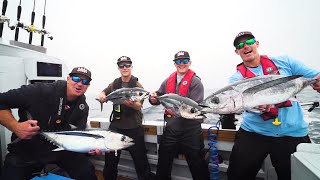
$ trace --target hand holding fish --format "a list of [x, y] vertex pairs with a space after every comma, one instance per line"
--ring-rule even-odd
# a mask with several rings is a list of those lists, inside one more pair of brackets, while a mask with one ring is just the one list
[[[318, 82], [312, 85], [313, 89], [317, 91], [319, 94], [320, 92], [320, 81], [318, 81]], [[316, 79], [320, 79], [320, 73], [319, 75], [314, 78]]]
[[97, 100], [102, 103], [106, 101], [106, 94], [103, 92], [101, 92], [98, 99]]
[[154, 104], [157, 103], [158, 99], [157, 93], [156, 92], [152, 92], [154, 93], [151, 93], [150, 98], [149, 97], [150, 102]]
[[41, 129], [40, 128], [37, 124], [37, 121], [35, 120], [29, 120], [22, 122], [18, 122], [18, 124], [14, 127], [12, 131], [21, 139], [30, 139], [35, 135], [39, 133], [37, 132]]
[[262, 111], [263, 112], [269, 112], [271, 107], [274, 105], [261, 105], [257, 107], [259, 108], [258, 109]]

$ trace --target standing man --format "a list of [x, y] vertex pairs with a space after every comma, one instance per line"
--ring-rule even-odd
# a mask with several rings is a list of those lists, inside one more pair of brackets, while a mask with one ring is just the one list
[[[139, 180], [151, 180], [154, 178], [154, 174], [151, 171], [150, 166], [148, 162], [147, 155], [144, 138], [144, 129], [142, 125], [142, 121], [143, 115], [141, 109], [144, 102], [137, 102], [126, 100], [122, 105], [114, 104], [113, 107], [112, 115], [110, 118], [111, 123], [110, 124], [109, 129], [122, 134], [126, 135], [130, 137], [135, 140], [135, 144], [125, 150], [128, 150], [134, 162], [135, 167], [137, 175]], [[131, 59], [126, 56], [122, 56], [117, 60], [118, 70], [120, 71], [121, 77], [116, 79], [106, 88], [100, 93], [99, 98], [99, 102], [105, 102], [107, 95], [116, 90], [122, 88], [132, 88], [136, 87], [143, 88], [139, 81], [137, 77], [131, 75], [132, 68], [133, 68]], [[104, 178], [106, 180], [116, 180], [118, 171], [117, 168], [120, 159], [121, 151], [119, 150], [116, 157], [115, 152], [105, 153], [105, 164], [103, 172]]]
[[[181, 149], [185, 155], [191, 173], [194, 180], [208, 180], [209, 178], [208, 166], [205, 160], [205, 155], [203, 138], [201, 124], [204, 120], [193, 120], [172, 116], [169, 111], [165, 111], [165, 120], [167, 123], [162, 136], [159, 149], [159, 154], [157, 170], [157, 179], [162, 180], [170, 180], [171, 176], [172, 166], [174, 158], [178, 153], [177, 149]], [[199, 103], [203, 101], [204, 93], [204, 88], [200, 79], [189, 67], [191, 64], [189, 53], [185, 51], [180, 51], [174, 55], [174, 66], [176, 67], [177, 71], [171, 74], [168, 78], [164, 80], [159, 89], [159, 90], [151, 94], [149, 98], [150, 103], [154, 105], [159, 105], [160, 103], [157, 97], [167, 93], [173, 93], [190, 98]]]
[[[254, 180], [265, 158], [269, 154], [271, 158], [272, 164], [275, 168], [279, 180], [287, 180], [291, 179], [290, 159], [291, 154], [296, 151], [296, 146], [300, 143], [311, 143], [308, 134], [308, 125], [304, 120], [302, 109], [298, 102], [288, 101], [273, 106], [267, 105], [258, 107], [265, 110], [261, 113], [244, 112], [241, 126], [236, 135], [235, 141], [230, 158], [230, 164], [227, 172], [229, 180], [240, 180], [238, 179]], [[241, 57], [243, 62], [237, 66], [237, 71], [230, 79], [230, 83], [246, 78], [270, 74], [293, 75], [302, 75], [308, 78], [320, 78], [319, 71], [314, 70], [306, 66], [301, 62], [287, 56], [271, 57], [259, 55], [258, 51], [259, 43], [251, 32], [240, 32], [236, 37], [233, 44], [236, 48], [235, 52]], [[320, 93], [320, 84], [319, 82], [312, 87]]]
[[[67, 81], [59, 81], [52, 83], [39, 83], [28, 85], [24, 85], [20, 88], [10, 90], [4, 93], [0, 93], [0, 124], [4, 126], [8, 129], [13, 132], [12, 139], [12, 143], [7, 146], [9, 152], [5, 158], [2, 177], [3, 180], [28, 180], [35, 176], [31, 174], [40, 172], [46, 164], [54, 163], [67, 172], [71, 178], [79, 180], [96, 180], [95, 170], [93, 165], [85, 154], [66, 151], [51, 151], [57, 147], [52, 144], [41, 136], [38, 132], [40, 130], [64, 130], [70, 128], [70, 124], [82, 129], [86, 128], [86, 126], [89, 108], [86, 102], [85, 93], [90, 84], [91, 78], [91, 72], [87, 69], [83, 67], [75, 67], [67, 77]], [[13, 116], [10, 109], [19, 108], [19, 120], [17, 121]]]

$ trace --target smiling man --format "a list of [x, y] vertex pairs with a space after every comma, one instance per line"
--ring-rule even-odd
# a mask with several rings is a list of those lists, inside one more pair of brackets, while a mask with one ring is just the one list
[[[228, 180], [254, 180], [265, 158], [270, 155], [272, 163], [277, 173], [278, 179], [282, 179], [287, 180], [291, 179], [290, 162], [290, 155], [296, 151], [296, 146], [300, 143], [309, 143], [308, 130], [308, 124], [305, 122], [302, 109], [298, 102], [288, 101], [274, 105], [266, 105], [258, 107], [264, 110], [260, 113], [252, 112], [244, 112], [240, 128], [237, 132], [235, 141], [230, 158], [230, 163], [228, 169]], [[320, 78], [320, 72], [308, 67], [301, 62], [289, 56], [270, 57], [258, 54], [259, 42], [251, 32], [245, 31], [238, 34], [234, 40], [233, 44], [235, 48], [235, 52], [241, 57], [242, 61], [237, 67], [237, 71], [229, 78], [231, 83], [247, 78], [271, 74], [290, 75], [302, 75], [308, 78]], [[320, 92], [320, 81], [313, 86], [316, 91]]]
[[[205, 160], [204, 144], [203, 140], [201, 124], [204, 120], [188, 119], [173, 116], [169, 110], [166, 110], [164, 114], [165, 121], [167, 122], [160, 142], [158, 163], [157, 170], [157, 179], [162, 180], [170, 180], [171, 178], [172, 165], [174, 158], [177, 154], [179, 149], [185, 154], [188, 165], [194, 180], [205, 180], [209, 179], [208, 165]], [[158, 91], [152, 93], [149, 99], [150, 103], [154, 105], [159, 105], [158, 96], [168, 93], [175, 93], [189, 98], [199, 103], [203, 101], [204, 93], [204, 88], [200, 78], [190, 69], [191, 61], [189, 53], [186, 51], [180, 51], [175, 54], [173, 62], [177, 72], [172, 73], [168, 78], [163, 81]]]
[[[116, 132], [126, 135], [135, 140], [135, 144], [125, 150], [128, 150], [133, 160], [135, 167], [136, 172], [139, 180], [154, 180], [154, 175], [151, 171], [150, 166], [148, 162], [147, 155], [147, 151], [145, 146], [144, 135], [144, 129], [142, 125], [142, 121], [143, 115], [141, 109], [144, 101], [136, 101], [126, 100], [121, 104], [113, 104], [112, 116], [110, 116], [110, 124], [109, 129]], [[125, 88], [134, 88], [136, 87], [143, 88], [143, 87], [137, 77], [136, 77], [131, 74], [133, 67], [131, 58], [126, 56], [121, 56], [117, 61], [117, 65], [121, 76], [117, 78], [112, 82], [100, 93], [99, 98], [100, 102], [106, 102], [106, 96], [112, 92], [118, 89]], [[116, 180], [118, 175], [118, 164], [120, 159], [121, 151], [119, 150], [116, 155], [115, 152], [105, 153], [105, 163], [103, 173], [105, 180]]]
[[[8, 129], [13, 132], [12, 139], [12, 143], [8, 145], [8, 153], [4, 162], [2, 177], [0, 179], [13, 180], [22, 180], [31, 179], [35, 174], [40, 172], [45, 165], [50, 163], [54, 163], [67, 172], [71, 178], [82, 180], [96, 180], [97, 178], [95, 174], [94, 167], [85, 154], [66, 151], [51, 151], [57, 147], [52, 144], [37, 133], [42, 130], [65, 130], [70, 129], [70, 124], [82, 129], [86, 128], [88, 114], [89, 108], [84, 94], [89, 86], [91, 81], [91, 72], [87, 69], [83, 67], [76, 67], [71, 72], [65, 81], [59, 81], [52, 83], [39, 83], [21, 86], [21, 88], [9, 90], [8, 92], [0, 93], [0, 124], [4, 126]], [[13, 108], [18, 108], [19, 120], [15, 119], [11, 112]]]

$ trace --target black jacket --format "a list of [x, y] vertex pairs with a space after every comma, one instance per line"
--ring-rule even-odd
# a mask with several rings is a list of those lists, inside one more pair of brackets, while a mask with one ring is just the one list
[[[4, 93], [0, 93], [0, 110], [18, 108], [19, 122], [25, 121], [29, 119], [28, 113], [31, 115], [32, 119], [37, 120], [41, 130], [50, 130], [69, 129], [69, 123], [80, 128], [86, 128], [89, 107], [85, 100], [85, 96], [83, 95], [78, 98], [73, 102], [66, 102], [66, 81], [58, 81], [53, 83], [38, 83], [30, 85], [24, 85], [20, 88], [10, 90]], [[23, 140], [7, 148], [11, 151], [29, 153], [36, 153], [42, 151], [51, 150], [56, 147], [53, 146], [42, 137], [38, 135], [29, 140]], [[16, 138], [15, 134], [12, 135], [12, 140]]]

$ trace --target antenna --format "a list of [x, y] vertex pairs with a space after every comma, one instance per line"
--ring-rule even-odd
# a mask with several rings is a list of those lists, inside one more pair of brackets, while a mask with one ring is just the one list
[[33, 9], [31, 16], [31, 24], [29, 28], [30, 32], [29, 33], [29, 44], [32, 44], [33, 31], [35, 30], [34, 24], [35, 16], [35, 10], [34, 12], [35, 8], [35, 1], [37, 0], [34, 0], [34, 4]]
[[[42, 19], [42, 29], [44, 30], [45, 29], [46, 15], [45, 17], [46, 4], [46, 0], [45, 0], [44, 7], [44, 13]], [[45, 45], [44, 44], [44, 32], [41, 36], [41, 46]]]
[[20, 23], [21, 12], [22, 10], [21, 4], [21, 0], [20, 0], [19, 5], [17, 11], [17, 26], [15, 30], [15, 41], [18, 41], [19, 33], [19, 27], [23, 26], [24, 25]]
[[[7, 0], [3, 0], [2, 13], [3, 17], [5, 15], [7, 7], [8, 1]], [[3, 32], [3, 28], [4, 22], [2, 23], [0, 23], [0, 39], [2, 36]]]

